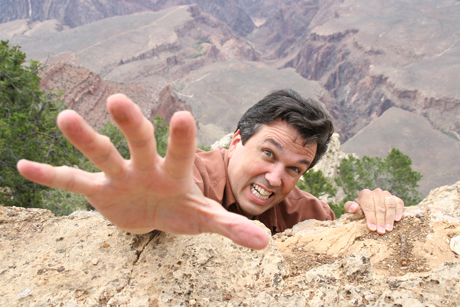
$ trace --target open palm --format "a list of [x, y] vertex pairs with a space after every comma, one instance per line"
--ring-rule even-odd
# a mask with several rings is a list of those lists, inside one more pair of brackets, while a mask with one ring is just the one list
[[189, 112], [177, 112], [172, 118], [170, 124], [170, 135], [166, 157], [162, 158], [157, 153], [152, 124], [143, 116], [138, 106], [125, 96], [118, 94], [108, 98], [107, 106], [110, 113], [128, 141], [131, 156], [131, 160], [124, 160], [107, 137], [98, 134], [74, 111], [66, 110], [60, 114], [57, 121], [59, 127], [70, 142], [82, 152], [102, 173], [90, 173], [70, 167], [56, 167], [24, 160], [18, 161], [18, 170], [25, 177], [40, 184], [85, 195], [89, 202], [103, 215], [120, 228], [133, 233], [145, 233], [155, 229], [180, 234], [197, 234], [205, 232], [212, 232], [221, 234], [244, 246], [259, 249], [268, 245], [268, 235], [260, 228], [244, 217], [227, 211], [218, 203], [204, 196], [194, 182], [192, 174], [196, 147], [196, 130], [195, 121]]

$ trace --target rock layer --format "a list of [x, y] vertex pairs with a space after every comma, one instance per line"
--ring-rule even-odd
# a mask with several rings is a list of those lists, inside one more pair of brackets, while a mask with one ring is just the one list
[[190, 106], [184, 101], [178, 98], [167, 83], [163, 82], [159, 82], [152, 84], [121, 84], [102, 80], [100, 76], [84, 68], [71, 66], [61, 62], [55, 64], [46, 66], [41, 75], [42, 76], [40, 87], [44, 89], [63, 92], [61, 98], [68, 107], [78, 112], [90, 125], [96, 129], [102, 128], [105, 123], [112, 120], [106, 108], [106, 100], [108, 96], [118, 93], [122, 93], [126, 95], [139, 105], [144, 115], [149, 119], [153, 120], [154, 116], [158, 115], [168, 121], [168, 123], [175, 111], [184, 110], [192, 111]]
[[347, 214], [333, 222], [306, 221], [283, 233], [277, 234], [265, 250], [256, 251], [241, 247], [218, 235], [181, 236], [157, 232], [140, 236], [130, 235], [118, 229], [95, 212], [77, 212], [67, 217], [56, 218], [47, 210], [0, 207], [0, 257], [0, 304], [7, 306], [168, 306], [404, 306], [456, 306], [460, 300], [460, 259], [449, 247], [450, 240], [460, 233], [460, 217], [448, 215], [443, 211], [443, 202], [447, 197], [459, 208], [460, 199], [454, 195], [460, 185], [459, 181], [455, 186], [440, 188], [432, 193], [423, 206], [406, 208], [404, 220], [397, 224], [393, 232], [383, 236], [368, 232], [364, 220]]
[[254, 42], [257, 49], [277, 67], [292, 67], [304, 77], [310, 80], [317, 80], [327, 90], [321, 98], [335, 118], [337, 130], [343, 142], [351, 137], [390, 107], [395, 106], [425, 116], [436, 128], [460, 134], [460, 94], [458, 86], [459, 69], [460, 25], [457, 18], [460, 8], [457, 1], [448, 0], [438, 1], [401, 1], [353, 0], [347, 1], [330, 0], [326, 1], [302, 1], [288, 5], [279, 11], [251, 34], [249, 38]]
[[132, 0], [120, 1], [100, 0], [96, 2], [92, 1], [70, 1], [52, 0], [48, 1], [30, 0], [20, 0], [16, 1], [3, 1], [0, 5], [0, 23], [3, 23], [19, 19], [29, 19], [33, 21], [43, 21], [55, 19], [64, 25], [73, 28], [97, 21], [103, 19], [116, 16], [128, 15], [146, 11], [158, 11], [173, 6], [190, 4], [195, 3], [199, 4], [202, 10], [211, 14], [228, 24], [235, 32], [245, 35], [253, 31], [254, 25], [249, 15], [241, 7], [237, 1], [189, 0]]

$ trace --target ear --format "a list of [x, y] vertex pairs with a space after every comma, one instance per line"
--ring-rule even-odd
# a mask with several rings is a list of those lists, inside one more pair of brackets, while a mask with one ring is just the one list
[[240, 134], [240, 130], [237, 130], [237, 131], [234, 135], [229, 145], [229, 148], [227, 154], [229, 159], [230, 158], [231, 158], [237, 147], [238, 143], [242, 142], [241, 136]]

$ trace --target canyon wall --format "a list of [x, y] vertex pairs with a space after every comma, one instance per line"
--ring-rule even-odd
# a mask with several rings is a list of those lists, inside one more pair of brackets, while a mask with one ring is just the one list
[[46, 66], [43, 72], [40, 87], [48, 90], [52, 90], [62, 94], [60, 97], [67, 106], [76, 111], [97, 130], [101, 129], [105, 123], [112, 120], [106, 108], [106, 100], [108, 96], [118, 93], [122, 93], [126, 95], [139, 105], [144, 115], [151, 120], [157, 115], [169, 121], [175, 111], [184, 110], [192, 111], [191, 107], [184, 101], [178, 98], [167, 83], [143, 84], [123, 84], [105, 81], [98, 75], [84, 68], [71, 66], [62, 62], [59, 62], [52, 65]]
[[328, 1], [305, 1], [288, 5], [253, 32], [249, 37], [267, 60], [276, 67], [292, 67], [306, 79], [319, 81], [326, 90], [321, 98], [335, 119], [335, 125], [344, 142], [388, 109], [394, 106], [425, 116], [435, 128], [458, 134], [460, 133], [460, 89], [457, 84], [460, 73], [460, 24], [457, 17], [460, 13], [457, 1], [391, 1], [387, 2], [355, 0], [345, 1], [332, 0]]
[[66, 29], [56, 20], [39, 23], [23, 20], [0, 24], [1, 37], [8, 36], [12, 45], [19, 44], [30, 58], [40, 60], [46, 65], [41, 75], [43, 89], [62, 91], [65, 104], [81, 113], [92, 126], [98, 128], [102, 127], [109, 117], [105, 107], [105, 99], [112, 93], [123, 92], [139, 104], [147, 118], [158, 114], [168, 120], [175, 111], [186, 109], [191, 110], [187, 103], [177, 97], [171, 90], [169, 84], [195, 70], [213, 63], [236, 59], [257, 61], [261, 58], [250, 45], [233, 33], [227, 25], [210, 15], [201, 12], [196, 5], [169, 8], [159, 12], [146, 12], [135, 15], [121, 16], [102, 20], [74, 29]]

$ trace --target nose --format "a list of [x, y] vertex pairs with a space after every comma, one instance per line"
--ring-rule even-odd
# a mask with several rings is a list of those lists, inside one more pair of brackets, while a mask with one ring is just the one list
[[273, 165], [270, 170], [266, 173], [265, 174], [265, 178], [271, 186], [276, 187], [280, 186], [282, 182], [282, 176], [284, 169], [282, 165]]

